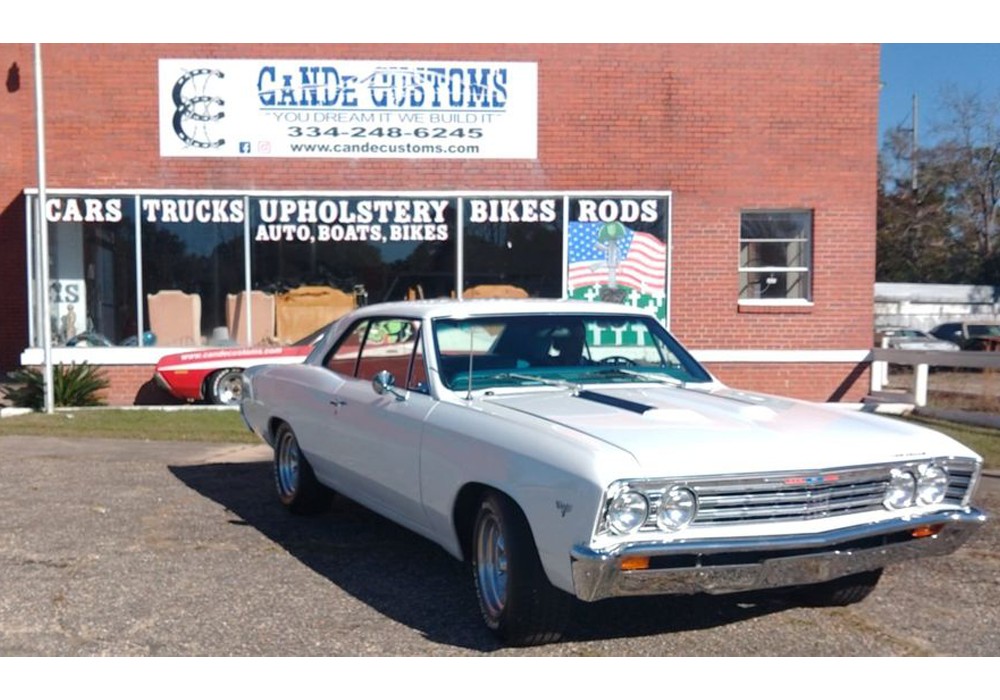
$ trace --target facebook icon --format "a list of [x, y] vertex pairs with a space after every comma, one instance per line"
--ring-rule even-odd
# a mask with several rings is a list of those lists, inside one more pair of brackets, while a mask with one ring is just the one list
[[244, 142], [240, 142], [239, 147], [239, 153], [251, 153], [251, 146], [250, 142]]

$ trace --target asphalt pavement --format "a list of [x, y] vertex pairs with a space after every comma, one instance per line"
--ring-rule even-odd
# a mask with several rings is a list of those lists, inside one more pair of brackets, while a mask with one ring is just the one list
[[525, 649], [501, 648], [480, 623], [469, 571], [437, 546], [341, 497], [330, 512], [313, 518], [288, 515], [275, 498], [267, 446], [249, 446], [3, 436], [0, 449], [0, 655], [491, 655], [570, 656], [681, 655], [999, 655], [1000, 639], [1000, 477], [983, 478], [976, 503], [996, 516], [963, 549], [951, 556], [906, 563], [888, 569], [876, 591], [862, 603], [846, 608], [807, 608], [777, 594], [617, 599], [576, 606], [566, 642]]

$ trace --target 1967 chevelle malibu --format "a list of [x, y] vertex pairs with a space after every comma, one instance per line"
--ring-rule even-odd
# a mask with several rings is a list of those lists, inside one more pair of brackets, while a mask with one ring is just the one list
[[323, 510], [336, 491], [436, 542], [455, 557], [468, 560], [485, 624], [511, 645], [558, 640], [574, 597], [586, 601], [618, 596], [787, 588], [814, 605], [845, 605], [861, 600], [875, 587], [884, 566], [903, 560], [953, 552], [984, 522], [985, 516], [969, 504], [982, 468], [979, 456], [944, 435], [897, 420], [731, 389], [718, 382], [650, 315], [618, 305], [566, 301], [486, 300], [393, 303], [365, 307], [341, 319], [301, 365], [258, 366], [245, 371], [241, 414], [249, 427], [274, 447], [274, 476], [279, 498], [295, 514]]

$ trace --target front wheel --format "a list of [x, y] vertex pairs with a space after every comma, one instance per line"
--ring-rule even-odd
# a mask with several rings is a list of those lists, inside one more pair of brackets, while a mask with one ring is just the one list
[[796, 589], [795, 593], [797, 597], [807, 604], [814, 607], [829, 607], [846, 606], [860, 602], [869, 596], [874, 590], [882, 574], [882, 568], [851, 575], [823, 583], [815, 584]]
[[472, 570], [479, 606], [486, 625], [502, 640], [510, 645], [523, 646], [550, 643], [560, 640], [567, 622], [572, 600], [570, 596], [551, 585], [544, 571], [526, 518], [514, 502], [498, 492], [488, 493], [481, 503], [474, 525], [472, 543]]

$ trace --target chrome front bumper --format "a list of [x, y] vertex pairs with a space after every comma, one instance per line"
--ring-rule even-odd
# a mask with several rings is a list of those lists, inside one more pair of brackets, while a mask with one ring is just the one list
[[[821, 533], [753, 538], [695, 539], [666, 543], [634, 543], [609, 551], [597, 551], [578, 545], [571, 551], [573, 580], [577, 597], [586, 602], [610, 597], [657, 594], [723, 593], [803, 585], [826, 581], [910, 559], [952, 553], [986, 522], [986, 514], [971, 508], [844, 528]], [[649, 569], [622, 570], [623, 560], [649, 556]], [[938, 534], [922, 537], [912, 536], [915, 528], [943, 526]]]

